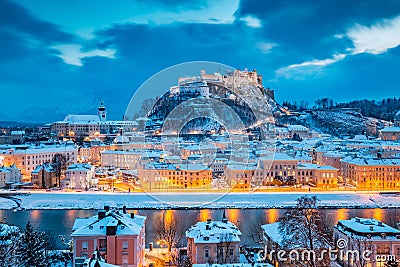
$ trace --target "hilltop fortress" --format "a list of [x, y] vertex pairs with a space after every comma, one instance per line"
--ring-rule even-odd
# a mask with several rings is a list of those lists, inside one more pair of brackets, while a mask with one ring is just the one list
[[231, 71], [227, 70], [223, 76], [221, 73], [216, 73], [210, 74], [203, 70], [200, 71], [200, 76], [182, 77], [178, 78], [178, 85], [170, 87], [170, 94], [175, 95], [179, 94], [192, 93], [198, 93], [201, 97], [208, 98], [210, 97], [210, 86], [214, 85], [215, 87], [219, 87], [218, 86], [227, 88], [235, 92], [239, 88], [252, 85], [257, 87], [265, 94], [274, 100], [274, 90], [269, 88], [265, 88], [262, 84], [262, 75], [258, 74], [256, 70], [250, 71], [246, 70], [237, 70]]

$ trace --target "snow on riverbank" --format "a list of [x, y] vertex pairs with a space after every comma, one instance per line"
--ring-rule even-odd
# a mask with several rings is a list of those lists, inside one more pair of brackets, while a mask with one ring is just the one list
[[[149, 195], [145, 193], [132, 193], [128, 194], [118, 193], [113, 194], [109, 193], [81, 193], [41, 192], [16, 196], [14, 197], [21, 200], [21, 208], [26, 209], [98, 209], [106, 205], [121, 207], [125, 205], [129, 208], [134, 209], [155, 209], [178, 208], [290, 208], [294, 206], [297, 198], [305, 194], [296, 192], [290, 193], [231, 193], [224, 195], [213, 193], [161, 193]], [[355, 208], [400, 207], [400, 197], [392, 196], [384, 196], [377, 194], [346, 192], [330, 192], [326, 193], [310, 193], [310, 195], [316, 195], [320, 200], [320, 206], [328, 208]], [[17, 206], [13, 200], [0, 198], [0, 209], [15, 209]]]

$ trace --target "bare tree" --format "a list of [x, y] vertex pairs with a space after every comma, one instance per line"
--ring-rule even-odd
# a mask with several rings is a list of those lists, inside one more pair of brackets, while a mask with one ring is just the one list
[[321, 264], [321, 261], [316, 260], [321, 256], [319, 252], [322, 249], [331, 245], [325, 233], [325, 227], [322, 216], [317, 204], [318, 199], [314, 196], [311, 197], [307, 196], [301, 196], [297, 201], [296, 207], [293, 209], [289, 209], [279, 220], [279, 230], [282, 236], [282, 243], [283, 249], [288, 250], [296, 249], [300, 251], [307, 251], [312, 252], [307, 259], [302, 259], [302, 263], [306, 266], [315, 267]]
[[[61, 177], [64, 171], [66, 170], [67, 166], [67, 160], [64, 154], [55, 154], [52, 161], [52, 165], [55, 171], [56, 179], [56, 187], [60, 187], [60, 183]], [[52, 184], [51, 186], [53, 186]]]
[[232, 244], [233, 240], [233, 237], [231, 233], [226, 233], [220, 236], [220, 242], [217, 246], [217, 260], [218, 264], [223, 264], [235, 262], [234, 256], [234, 252], [231, 256], [230, 250], [235, 248], [235, 244]]
[[165, 215], [163, 215], [161, 220], [159, 222], [155, 227], [155, 232], [154, 232], [156, 237], [160, 242], [164, 242], [167, 246], [168, 248], [168, 252], [171, 252], [173, 247], [175, 247], [178, 243], [182, 237], [182, 236], [178, 228], [178, 225], [174, 220], [168, 221], [165, 219]]
[[387, 211], [386, 209], [385, 219], [385, 223], [392, 227], [397, 229], [397, 224], [399, 220], [398, 219], [398, 213], [397, 209], [388, 209]]

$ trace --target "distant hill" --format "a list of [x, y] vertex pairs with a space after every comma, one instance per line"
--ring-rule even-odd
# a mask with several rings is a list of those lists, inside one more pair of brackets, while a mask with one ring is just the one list
[[334, 109], [332, 110], [319, 110], [303, 112], [298, 116], [295, 116], [279, 118], [280, 123], [300, 124], [315, 130], [330, 134], [336, 136], [350, 136], [363, 134], [367, 134], [371, 136], [379, 136], [379, 130], [385, 127], [388, 123], [387, 121], [371, 117], [367, 117], [356, 111], [352, 110], [346, 110]]
[[34, 127], [39, 126], [44, 124], [42, 123], [32, 123], [26, 122], [8, 121], [0, 121], [0, 127], [12, 128], [17, 127]]

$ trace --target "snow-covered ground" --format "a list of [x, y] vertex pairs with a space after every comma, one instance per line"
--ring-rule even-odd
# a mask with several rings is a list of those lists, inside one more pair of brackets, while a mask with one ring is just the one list
[[[100, 193], [96, 192], [86, 193], [81, 193], [42, 192], [16, 196], [20, 201], [21, 208], [26, 209], [98, 209], [106, 205], [121, 207], [125, 205], [129, 208], [136, 209], [194, 208], [289, 208], [294, 206], [297, 198], [305, 194], [300, 192], [280, 193], [231, 193], [224, 195], [213, 193], [160, 193], [151, 195], [144, 193], [132, 193], [128, 194], [116, 193]], [[328, 208], [355, 208], [400, 207], [400, 197], [396, 196], [385, 196], [374, 193], [334, 192], [328, 192], [326, 193], [309, 193], [309, 195], [317, 195], [320, 206]], [[14, 209], [18, 206], [15, 201], [3, 198], [0, 198], [0, 209]]]

